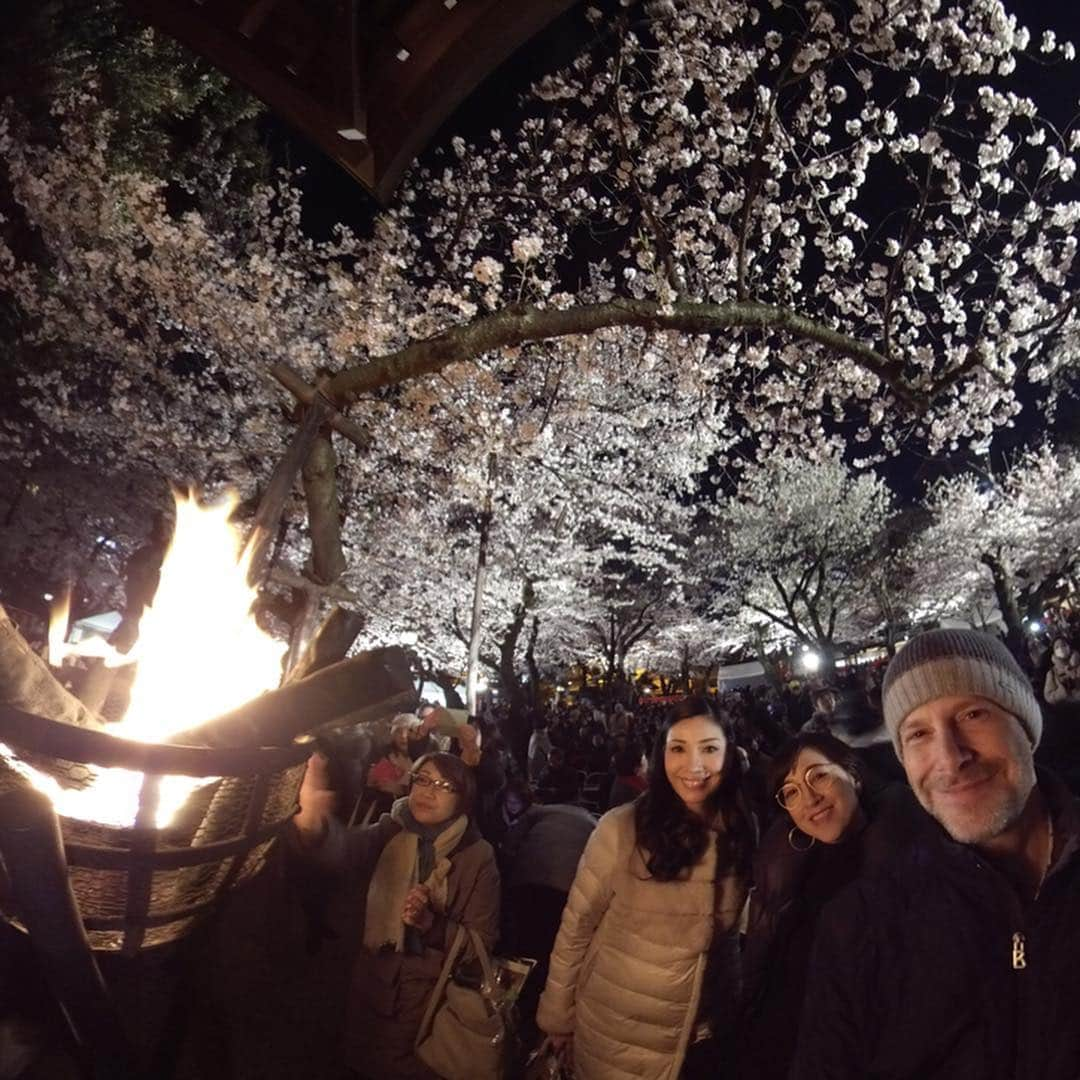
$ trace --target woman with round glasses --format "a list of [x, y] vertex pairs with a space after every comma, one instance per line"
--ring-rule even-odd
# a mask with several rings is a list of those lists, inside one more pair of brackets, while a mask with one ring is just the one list
[[316, 754], [310, 761], [300, 795], [300, 813], [293, 819], [302, 848], [325, 866], [357, 872], [365, 883], [362, 944], [354, 966], [345, 1024], [345, 1061], [356, 1076], [379, 1080], [411, 1080], [435, 1075], [414, 1055], [415, 1038], [429, 998], [460, 925], [477, 932], [490, 950], [494, 947], [499, 925], [499, 880], [493, 851], [470, 817], [477, 792], [472, 770], [454, 755], [436, 752], [421, 757], [412, 767], [409, 792], [373, 825], [346, 830], [334, 817], [325, 760]]
[[769, 829], [755, 859], [749, 926], [743, 954], [743, 996], [739, 1034], [739, 1077], [767, 1080], [786, 1078], [795, 1048], [810, 953], [817, 921], [823, 906], [848, 883], [882, 862], [898, 845], [908, 797], [894, 786], [868, 798], [863, 772], [852, 749], [829, 733], [802, 733], [780, 747], [768, 769], [768, 784], [783, 812]]
[[563, 915], [536, 1021], [557, 1053], [571, 1062], [577, 1080], [669, 1080], [689, 1076], [721, 1076], [725, 1040], [719, 1029], [733, 1023], [738, 980], [738, 924], [748, 890], [755, 826], [744, 789], [742, 764], [729, 719], [703, 698], [690, 698], [671, 709], [653, 744], [649, 788], [634, 801], [604, 814], [585, 847]]

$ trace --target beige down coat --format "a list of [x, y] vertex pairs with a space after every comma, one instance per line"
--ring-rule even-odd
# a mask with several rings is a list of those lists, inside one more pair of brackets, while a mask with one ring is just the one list
[[651, 879], [636, 840], [633, 803], [613, 809], [600, 820], [583, 853], [563, 915], [537, 1017], [539, 1028], [550, 1034], [573, 1034], [574, 1069], [577, 1080], [673, 1080], [678, 1077], [697, 1020], [707, 959], [714, 932], [729, 932], [737, 923], [745, 898], [745, 885], [728, 874], [717, 880], [717, 850], [713, 843], [686, 879], [666, 883]]

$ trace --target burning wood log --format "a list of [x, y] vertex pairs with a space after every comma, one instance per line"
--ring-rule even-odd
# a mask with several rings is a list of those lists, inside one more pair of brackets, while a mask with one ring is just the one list
[[[0, 705], [92, 730], [101, 730], [104, 726], [100, 718], [61, 685], [45, 662], [34, 651], [22, 636], [4, 609], [0, 605]], [[50, 776], [64, 788], [83, 788], [92, 781], [93, 771], [85, 764], [73, 761], [27, 754], [24, 759], [29, 763]], [[0, 761], [0, 788], [10, 778], [6, 767]]]
[[329, 666], [259, 697], [232, 711], [172, 737], [175, 743], [221, 747], [264, 746], [283, 745], [300, 733], [312, 731], [334, 722], [356, 724], [407, 708], [415, 703], [416, 693], [407, 653], [400, 647], [373, 650]]
[[307, 648], [287, 677], [287, 682], [296, 682], [332, 664], [343, 660], [365, 621], [362, 615], [336, 605], [323, 621], [309, 643]]
[[53, 675], [48, 666], [34, 651], [22, 636], [0, 604], [0, 702], [25, 712], [33, 713], [85, 727], [101, 728], [101, 720], [63, 687]]

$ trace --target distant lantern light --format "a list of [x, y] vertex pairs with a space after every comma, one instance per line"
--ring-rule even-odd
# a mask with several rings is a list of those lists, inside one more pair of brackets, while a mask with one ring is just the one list
[[396, 59], [400, 62], [405, 62], [409, 60], [410, 56], [409, 50], [405, 48], [400, 48], [396, 54]]
[[808, 648], [800, 658], [802, 666], [807, 673], [815, 673], [820, 669], [821, 663], [821, 657], [816, 653]]
[[43, 599], [48, 602], [50, 602], [54, 599], [54, 595], [48, 591], [43, 594]]
[[1042, 624], [1037, 620], [1030, 620], [1028, 625], [1031, 632], [1036, 634], [1042, 632], [1043, 628]]

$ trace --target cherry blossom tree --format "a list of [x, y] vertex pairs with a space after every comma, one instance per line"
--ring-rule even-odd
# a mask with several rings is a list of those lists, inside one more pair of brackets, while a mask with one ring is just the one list
[[632, 649], [628, 658], [629, 665], [660, 676], [662, 693], [685, 692], [711, 692], [715, 687], [716, 672], [726, 655], [741, 643], [725, 637], [716, 622], [684, 608], [671, 608], [668, 617]]
[[[1008, 85], [1031, 35], [994, 0], [976, 0], [943, 13], [932, 0], [860, 6], [843, 19], [825, 5], [655, 0], [603, 29], [593, 50], [537, 86], [518, 130], [473, 147], [457, 139], [439, 168], [419, 171], [367, 240], [344, 231], [327, 245], [314, 245], [295, 229], [301, 209], [288, 190], [262, 190], [231, 231], [211, 230], [197, 213], [171, 214], [154, 179], [107, 176], [81, 101], [61, 147], [27, 149], [9, 127], [3, 145], [15, 198], [53, 257], [47, 280], [8, 250], [3, 281], [33, 324], [33, 340], [67, 343], [66, 398], [86, 365], [108, 369], [110, 408], [130, 412], [134, 393], [149, 411], [155, 390], [179, 412], [197, 412], [187, 397], [202, 395], [202, 439], [240, 456], [272, 409], [264, 374], [272, 362], [288, 361], [312, 382], [321, 368], [336, 371], [326, 391], [348, 404], [460, 363], [542, 362], [550, 351], [533, 344], [603, 330], [702, 395], [722, 402], [725, 425], [742, 433], [803, 433], [849, 413], [858, 439], [879, 438], [886, 451], [912, 433], [936, 449], [987, 437], [1018, 410], [1017, 380], [1035, 381], [1050, 407], [1075, 366], [1075, 134], [1060, 133]], [[62, 390], [38, 373], [34, 385], [53, 406], [38, 413], [61, 429], [92, 425], [64, 410]], [[1068, 64], [1074, 49], [1046, 34], [1037, 48]], [[184, 358], [197, 370], [176, 386]]]
[[[303, 400], [329, 402], [332, 426], [352, 441], [337, 470], [358, 589], [398, 572], [373, 523], [388, 492], [401, 541], [455, 539], [421, 566], [476, 565], [475, 529], [431, 528], [418, 507], [441, 507], [441, 522], [463, 520], [483, 506], [493, 452], [512, 476], [500, 490], [507, 506], [539, 511], [537, 476], [574, 492], [560, 528], [580, 546], [619, 518], [643, 552], [651, 538], [648, 517], [624, 512], [638, 501], [694, 497], [701, 472], [746, 439], [761, 449], [837, 436], [865, 444], [867, 461], [917, 439], [933, 452], [987, 439], [1017, 414], [1022, 394], [1052, 411], [1077, 370], [1075, 129], [1058, 130], [1011, 82], [1029, 50], [1063, 68], [1075, 60], [1071, 43], [1033, 37], [995, 0], [973, 0], [943, 12], [935, 0], [858, 4], [843, 16], [819, 1], [764, 4], [742, 0], [652, 0], [597, 26], [597, 42], [568, 68], [541, 81], [522, 105], [520, 124], [473, 146], [454, 139], [435, 165], [416, 170], [396, 204], [363, 232], [342, 228], [325, 242], [304, 235], [301, 197], [288, 176], [212, 210], [177, 201], [168, 178], [113, 168], [109, 154], [111, 119], [84, 85], [55, 102], [59, 139], [33, 142], [14, 102], [0, 118], [0, 157], [11, 204], [0, 238], [0, 287], [18, 321], [16, 397], [39, 435], [28, 441], [24, 415], [0, 429], [0, 456], [24, 462], [57, 441], [66, 456], [211, 484], [232, 480], [257, 493], [288, 442], [282, 380]], [[511, 574], [492, 573], [492, 627], [512, 625], [528, 581], [540, 596], [546, 575], [528, 560]], [[390, 590], [365, 603], [393, 608], [413, 619], [412, 605]], [[455, 570], [442, 579], [459, 598], [471, 575]], [[450, 640], [431, 629], [441, 663], [451, 663]], [[285, 543], [294, 565], [302, 564], [296, 528]], [[813, 640], [832, 641], [829, 612]]]
[[925, 499], [931, 522], [913, 540], [908, 562], [914, 571], [910, 586], [913, 603], [920, 605], [925, 618], [952, 616], [976, 619], [979, 613], [999, 612], [1014, 648], [1024, 650], [1028, 638], [1027, 619], [1040, 617], [1048, 597], [1064, 576], [1074, 574], [1080, 558], [1080, 459], [1075, 450], [1044, 446], [1020, 455], [999, 477], [989, 473], [969, 473], [939, 481]]
[[717, 507], [717, 532], [702, 542], [712, 554], [712, 575], [718, 585], [715, 606], [750, 638], [755, 624], [770, 628], [773, 640], [796, 642], [817, 652], [826, 673], [833, 668], [837, 641], [848, 637], [855, 617], [859, 614], [865, 580], [892, 507], [892, 495], [883, 481], [871, 472], [855, 473], [835, 450], [826, 449], [813, 456], [775, 454], [747, 468], [735, 495]]

